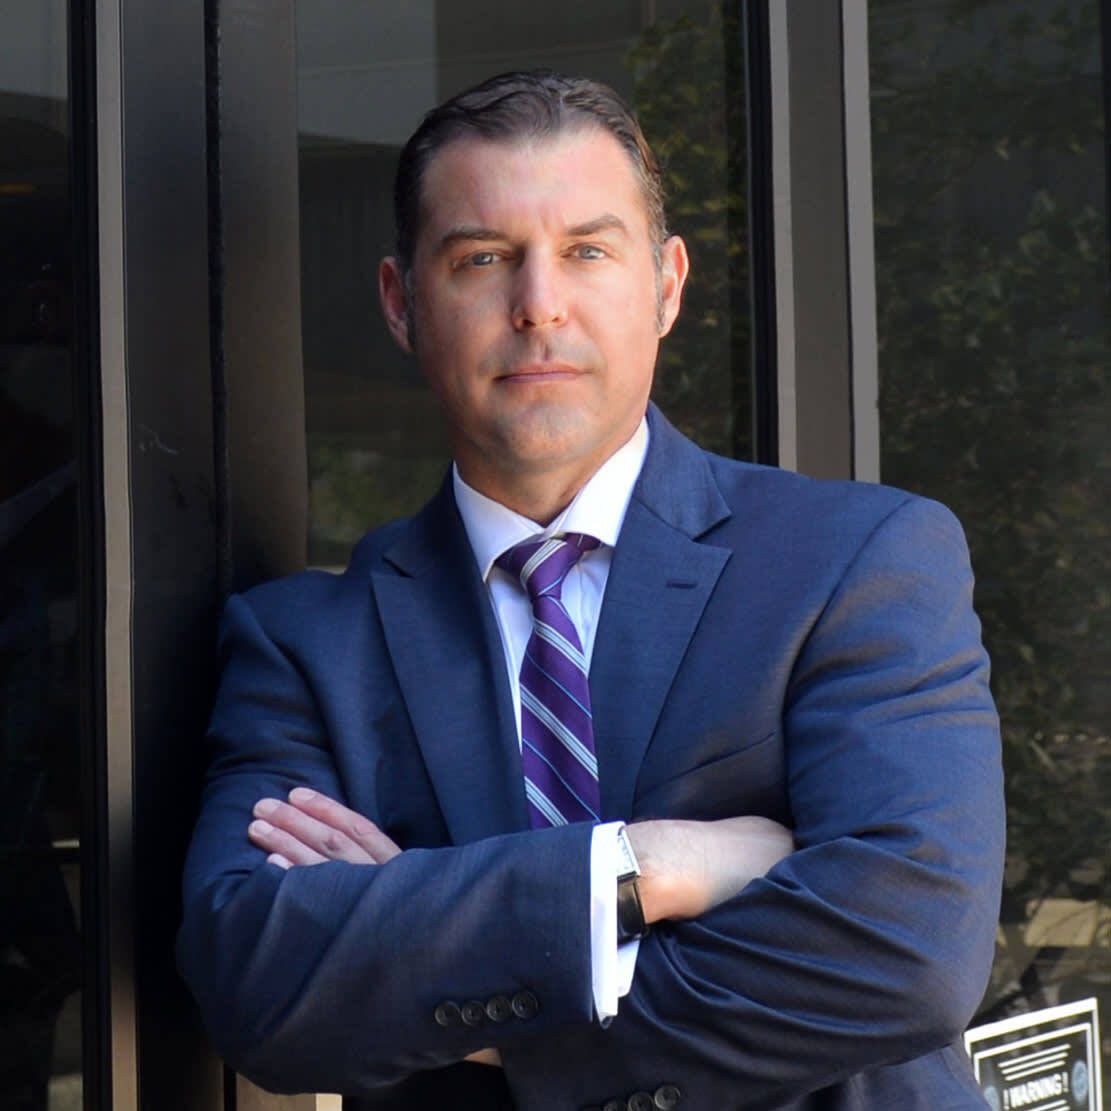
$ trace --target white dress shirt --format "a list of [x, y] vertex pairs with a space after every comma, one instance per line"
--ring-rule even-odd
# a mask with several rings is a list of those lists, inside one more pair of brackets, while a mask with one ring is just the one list
[[[521, 732], [519, 673], [533, 625], [531, 604], [518, 579], [495, 565], [499, 555], [526, 539], [570, 532], [587, 534], [601, 541], [599, 547], [585, 553], [565, 577], [560, 596], [579, 634], [588, 668], [614, 547], [648, 448], [648, 426], [643, 419], [632, 437], [600, 467], [571, 502], [551, 523], [544, 527], [471, 488], [453, 468], [454, 494], [472, 550], [488, 591], [501, 635], [520, 742]], [[591, 909], [592, 979], [595, 1008], [603, 1023], [617, 1013], [619, 998], [629, 992], [639, 943], [617, 945], [616, 878], [619, 872], [618, 821], [595, 826], [591, 847]]]

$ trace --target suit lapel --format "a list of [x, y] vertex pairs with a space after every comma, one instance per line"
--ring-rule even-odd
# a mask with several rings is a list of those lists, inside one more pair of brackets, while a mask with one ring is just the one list
[[631, 817], [636, 777], [665, 700], [709, 598], [731, 552], [696, 539], [730, 514], [702, 453], [668, 424], [653, 407], [649, 414], [652, 439], [648, 457], [628, 509], [611, 565], [593, 653], [590, 680], [603, 815], [606, 820]]
[[393, 567], [373, 573], [372, 583], [390, 654], [425, 763], [454, 843], [460, 844], [528, 827], [515, 725], [499, 633], [447, 482], [384, 556]]

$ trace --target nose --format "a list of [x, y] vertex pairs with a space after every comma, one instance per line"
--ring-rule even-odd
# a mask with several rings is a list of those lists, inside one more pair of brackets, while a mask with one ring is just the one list
[[558, 260], [528, 254], [518, 264], [513, 291], [512, 320], [514, 328], [524, 331], [536, 328], [559, 326], [566, 322], [568, 316], [567, 293], [560, 271]]

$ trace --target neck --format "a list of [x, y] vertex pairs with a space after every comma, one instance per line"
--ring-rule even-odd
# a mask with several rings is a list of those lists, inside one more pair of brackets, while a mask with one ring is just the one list
[[459, 472], [464, 481], [473, 489], [541, 526], [546, 526], [568, 506], [589, 479], [590, 475], [570, 477], [558, 482], [552, 475], [537, 476], [530, 481], [528, 476], [515, 475], [512, 482], [498, 482], [495, 477], [475, 472], [459, 464]]
[[519, 453], [511, 458], [477, 450], [465, 441], [455, 441], [453, 453], [459, 474], [470, 488], [543, 527], [551, 523], [574, 499], [593, 478], [636, 434], [640, 421], [626, 435], [612, 438], [605, 446], [571, 456], [526, 459]]

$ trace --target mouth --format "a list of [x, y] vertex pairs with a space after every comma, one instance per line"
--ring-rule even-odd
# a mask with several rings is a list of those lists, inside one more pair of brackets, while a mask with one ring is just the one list
[[569, 364], [558, 362], [537, 362], [514, 367], [497, 376], [497, 381], [509, 384], [543, 384], [549, 382], [558, 382], [571, 380], [578, 377], [584, 372], [578, 368]]

